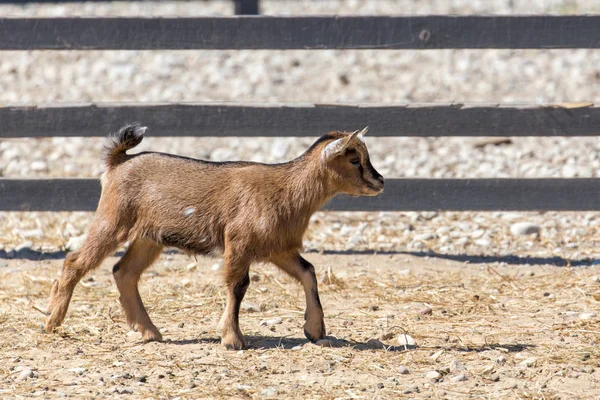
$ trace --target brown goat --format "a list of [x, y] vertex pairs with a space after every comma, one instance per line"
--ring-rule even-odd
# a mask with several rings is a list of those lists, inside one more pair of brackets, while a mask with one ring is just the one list
[[326, 336], [314, 267], [299, 254], [310, 216], [337, 193], [374, 196], [383, 191], [384, 179], [371, 165], [367, 148], [359, 132], [332, 132], [321, 137], [303, 154], [290, 162], [270, 165], [252, 162], [210, 162], [150, 151], [128, 156], [126, 151], [138, 145], [142, 140], [146, 128], [131, 124], [120, 129], [107, 148], [106, 159], [107, 171], [102, 179], [102, 194], [86, 240], [81, 248], [68, 254], [65, 260], [61, 276], [52, 288], [46, 330], [51, 333], [64, 319], [75, 286], [87, 272], [94, 269], [123, 243], [129, 241], [129, 248], [114, 267], [113, 272], [127, 320], [131, 327], [140, 331], [144, 340], [162, 340], [161, 334], [149, 318], [138, 292], [138, 281], [143, 271], [156, 260], [165, 246], [177, 248], [191, 254], [208, 254], [215, 251], [222, 252], [227, 301], [220, 323], [222, 343], [227, 349], [241, 349], [246, 345], [238, 324], [239, 308], [249, 284], [249, 268], [252, 262], [271, 262], [302, 283], [307, 303], [304, 329], [306, 337], [314, 342]]

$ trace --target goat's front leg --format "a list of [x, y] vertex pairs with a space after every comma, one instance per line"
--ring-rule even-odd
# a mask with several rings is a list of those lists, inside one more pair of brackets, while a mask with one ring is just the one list
[[241, 303], [244, 297], [250, 282], [249, 275], [249, 263], [245, 261], [237, 260], [226, 254], [224, 260], [224, 265], [225, 283], [227, 294], [227, 301], [225, 309], [219, 324], [221, 332], [221, 342], [224, 347], [230, 350], [237, 350], [245, 348], [246, 344], [242, 333], [239, 327], [239, 312]]
[[316, 276], [314, 266], [297, 253], [292, 253], [284, 255], [278, 255], [271, 260], [274, 264], [296, 279], [300, 281], [303, 286], [306, 298], [306, 306], [304, 332], [306, 337], [312, 342], [325, 338], [326, 330], [323, 317], [324, 316], [319, 296]]

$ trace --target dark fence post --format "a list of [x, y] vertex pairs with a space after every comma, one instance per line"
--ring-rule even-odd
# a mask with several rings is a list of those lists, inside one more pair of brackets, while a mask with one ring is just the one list
[[235, 15], [259, 15], [259, 0], [234, 0], [235, 4]]

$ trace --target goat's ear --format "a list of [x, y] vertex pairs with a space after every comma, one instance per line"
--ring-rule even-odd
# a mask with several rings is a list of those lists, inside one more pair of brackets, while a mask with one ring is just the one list
[[348, 145], [348, 141], [344, 138], [340, 138], [328, 143], [322, 151], [322, 158], [327, 161], [332, 159], [341, 154], [342, 154]]

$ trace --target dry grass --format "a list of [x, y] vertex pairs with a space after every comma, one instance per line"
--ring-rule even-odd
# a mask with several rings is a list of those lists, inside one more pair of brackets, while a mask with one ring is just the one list
[[[43, 261], [10, 260], [0, 271], [0, 327], [0, 396], [21, 398], [57, 396], [107, 398], [245, 398], [398, 398], [591, 398], [600, 396], [600, 318], [581, 319], [581, 312], [599, 310], [600, 283], [592, 277], [600, 274], [600, 267], [574, 268], [544, 266], [470, 265], [438, 259], [426, 259], [400, 255], [307, 255], [317, 265], [328, 330], [335, 347], [321, 348], [307, 343], [302, 334], [303, 294], [301, 287], [271, 266], [255, 266], [260, 279], [252, 284], [245, 299], [263, 311], [241, 314], [242, 329], [249, 338], [250, 350], [229, 353], [220, 347], [215, 327], [225, 300], [211, 260], [199, 259], [197, 263], [182, 255], [164, 255], [144, 280], [141, 291], [155, 323], [164, 330], [165, 343], [140, 343], [139, 334], [128, 330], [118, 303], [118, 295], [110, 274], [109, 262], [77, 288], [66, 322], [57, 336], [42, 334], [40, 328], [49, 288], [60, 267], [61, 260]], [[404, 332], [412, 336], [419, 346], [406, 350], [396, 344], [396, 337]], [[261, 326], [259, 321], [278, 316], [284, 323], [271, 327]], [[19, 382], [17, 378], [23, 368], [33, 369], [34, 377]], [[382, 338], [385, 349], [370, 349], [366, 341]], [[443, 374], [438, 383], [426, 378], [425, 373], [435, 370]], [[468, 380], [456, 383], [452, 378], [462, 372]], [[450, 367], [455, 360], [465, 368], [461, 371]], [[398, 372], [402, 364], [411, 372], [405, 376]], [[419, 313], [428, 306], [433, 310], [430, 316]]]

